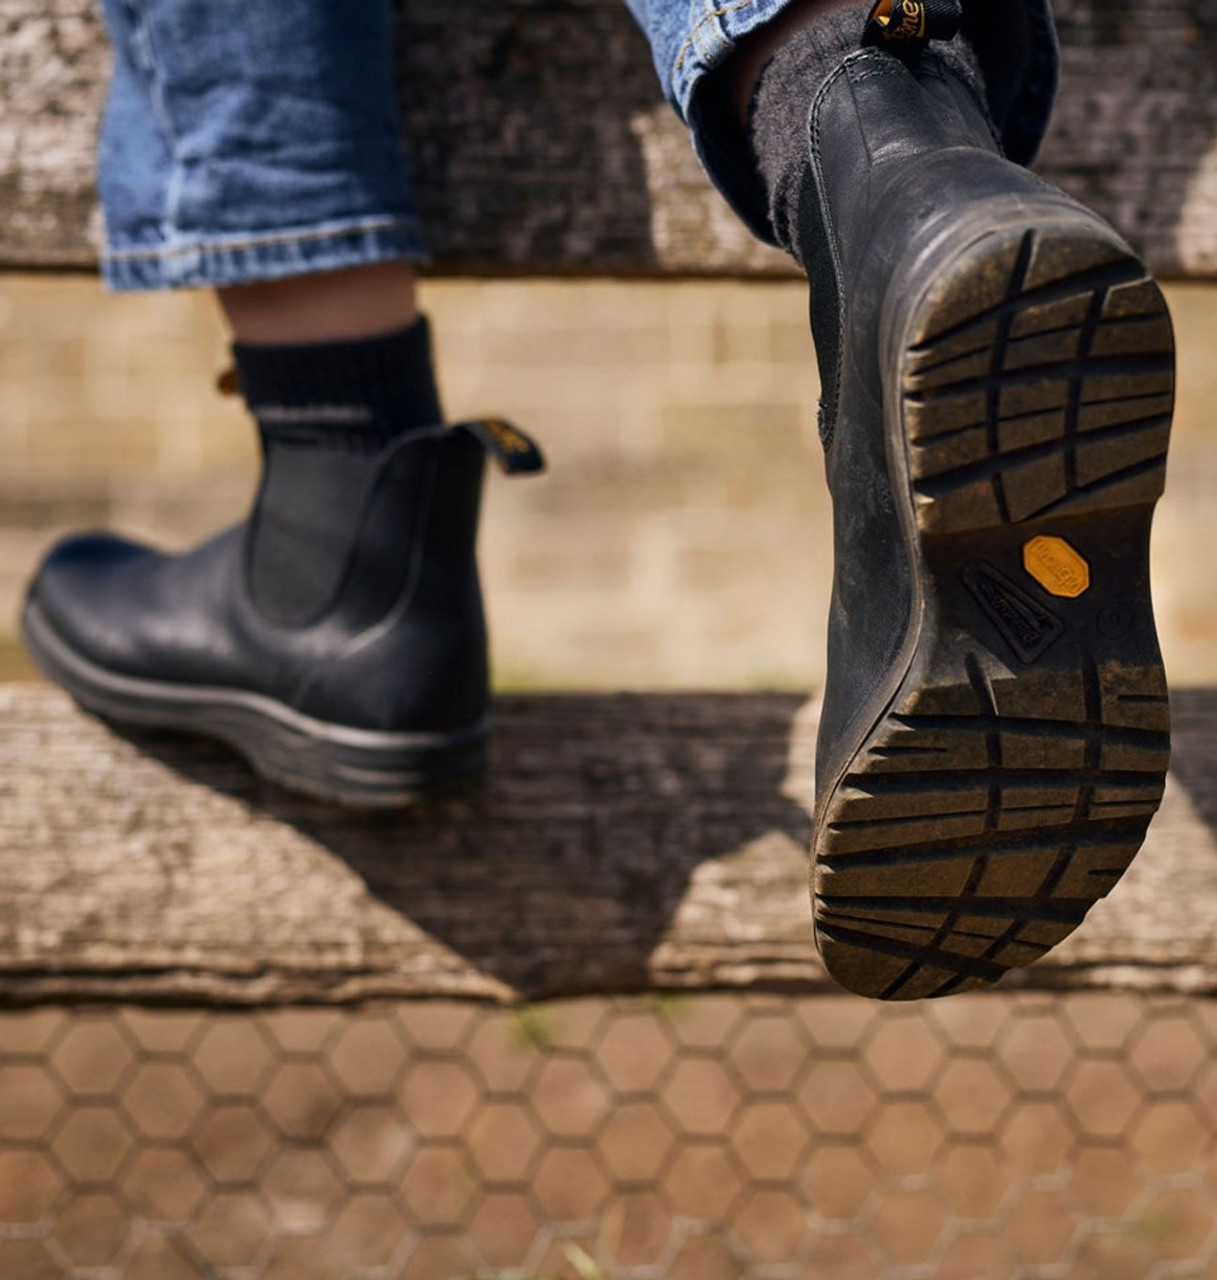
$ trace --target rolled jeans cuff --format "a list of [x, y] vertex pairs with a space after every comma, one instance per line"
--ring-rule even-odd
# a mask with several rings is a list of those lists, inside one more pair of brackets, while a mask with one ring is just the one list
[[238, 285], [395, 259], [424, 260], [426, 252], [402, 147], [393, 65], [393, 0], [303, 0], [102, 0], [113, 49], [113, 74], [98, 147], [98, 186], [104, 211], [103, 276], [117, 290]]
[[721, 78], [713, 74], [727, 62], [740, 41], [775, 19], [793, 0], [739, 0], [724, 4], [691, 4], [684, 36], [673, 50], [668, 44], [669, 68], [660, 74], [669, 100], [690, 129], [693, 148], [710, 180], [738, 216], [759, 239], [777, 245], [769, 219], [768, 202], [746, 134], [734, 116], [732, 103]]
[[107, 288], [119, 292], [191, 287], [228, 287], [389, 261], [427, 262], [428, 252], [418, 220], [411, 216], [384, 214], [257, 233], [173, 239], [146, 246], [108, 241], [102, 252], [102, 276]]

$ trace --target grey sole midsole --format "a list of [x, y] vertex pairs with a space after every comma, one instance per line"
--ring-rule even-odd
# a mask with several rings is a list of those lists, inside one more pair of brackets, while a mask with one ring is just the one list
[[240, 752], [260, 774], [293, 788], [342, 803], [376, 807], [407, 802], [449, 777], [458, 777], [478, 770], [489, 729], [488, 719], [450, 733], [376, 731], [330, 723], [303, 714], [271, 698], [250, 691], [147, 680], [109, 671], [76, 652], [56, 631], [35, 602], [28, 602], [22, 616], [22, 638], [36, 665], [90, 711], [119, 723], [177, 730], [220, 739]]

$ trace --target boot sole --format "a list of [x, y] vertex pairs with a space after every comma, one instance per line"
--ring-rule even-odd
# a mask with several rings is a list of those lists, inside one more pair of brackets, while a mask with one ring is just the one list
[[220, 740], [236, 750], [259, 775], [297, 793], [349, 807], [369, 809], [402, 807], [426, 798], [462, 790], [477, 780], [484, 768], [489, 723], [485, 721], [451, 733], [399, 733], [364, 730], [328, 723], [302, 714], [266, 696], [240, 690], [151, 681], [112, 673], [81, 656], [57, 633], [36, 603], [27, 601], [21, 620], [22, 639], [36, 666], [86, 710], [114, 724], [179, 731]]
[[1082, 212], [1052, 206], [974, 231], [963, 251], [924, 253], [885, 316], [884, 368], [899, 371], [885, 395], [889, 466], [915, 582], [913, 620], [897, 663], [859, 723], [865, 727], [818, 808], [813, 889], [817, 938], [827, 969], [854, 992], [883, 999], [936, 997], [994, 983], [1011, 967], [1029, 965], [1072, 932], [1132, 862], [1161, 799], [1169, 758], [1169, 706], [1150, 598], [1148, 558], [1152, 509], [1163, 488], [1174, 388], [1174, 336], [1163, 296], [1128, 247]]

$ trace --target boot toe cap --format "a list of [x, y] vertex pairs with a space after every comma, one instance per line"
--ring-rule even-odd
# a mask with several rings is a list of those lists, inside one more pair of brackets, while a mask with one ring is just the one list
[[122, 666], [124, 654], [129, 647], [132, 592], [136, 577], [161, 558], [157, 553], [136, 543], [104, 533], [88, 533], [65, 538], [48, 553], [32, 580], [27, 594], [28, 605], [36, 607], [55, 632], [82, 656], [109, 667]]

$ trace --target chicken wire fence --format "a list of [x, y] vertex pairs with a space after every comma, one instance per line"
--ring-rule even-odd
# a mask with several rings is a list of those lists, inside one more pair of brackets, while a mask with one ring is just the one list
[[1196, 998], [1075, 993], [992, 994], [896, 1008], [835, 996], [585, 999], [507, 1011], [465, 1003], [408, 1001], [358, 1008], [221, 1012], [117, 1007], [41, 1008], [0, 1012], [0, 1276], [7, 1280], [453, 1280], [481, 1277], [566, 1277], [572, 1280], [862, 1280], [1116, 1280], [1217, 1274], [1217, 1004]]

